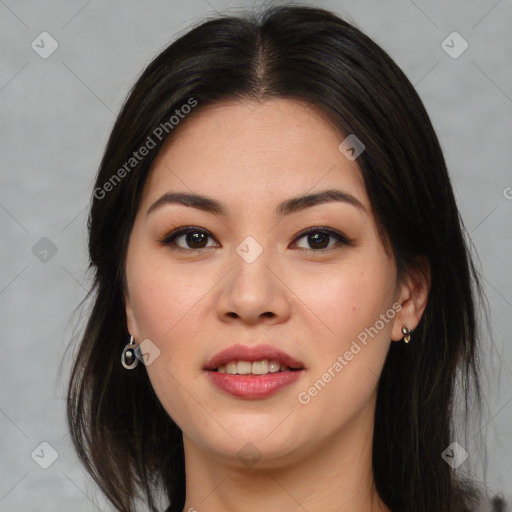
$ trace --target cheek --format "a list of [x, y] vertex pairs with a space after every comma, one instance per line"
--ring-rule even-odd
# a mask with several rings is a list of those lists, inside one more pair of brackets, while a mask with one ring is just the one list
[[[392, 323], [391, 317], [385, 323], [379, 318], [388, 311], [391, 291], [389, 287], [390, 277], [383, 268], [365, 269], [352, 267], [329, 275], [329, 279], [315, 281], [323, 284], [322, 288], [317, 286], [304, 302], [322, 319], [322, 328], [311, 337], [314, 359], [298, 400], [304, 406], [304, 424], [312, 423], [325, 430], [335, 429], [348, 422], [364, 408], [374, 396], [379, 377], [389, 348], [389, 335]], [[308, 308], [304, 306], [302, 314], [307, 315]], [[375, 327], [376, 322], [381, 322]]]
[[[374, 324], [389, 307], [392, 290], [390, 286], [392, 279], [391, 269], [379, 265], [379, 261], [362, 261], [358, 263], [351, 260], [350, 264], [328, 269], [325, 273], [305, 273], [296, 281], [294, 289], [301, 300], [301, 316], [306, 317], [308, 328], [313, 327], [321, 351], [325, 353], [341, 350], [362, 332]], [[386, 332], [390, 330], [391, 325], [387, 323], [381, 330]]]
[[[311, 410], [316, 409], [318, 418], [329, 418], [328, 424], [341, 424], [367, 404], [373, 395], [389, 348], [390, 333], [394, 311], [386, 317], [392, 298], [394, 275], [392, 266], [388, 266], [386, 261], [377, 255], [372, 259], [351, 260], [349, 264], [331, 270], [324, 276], [310, 276], [309, 281], [304, 277], [302, 290], [298, 294], [309, 292], [304, 303], [308, 306], [302, 309], [303, 315], [310, 315], [309, 309], [315, 312], [307, 321], [308, 327], [313, 322], [322, 326], [311, 336], [315, 357], [306, 386], [302, 391], [306, 392], [305, 400], [311, 398]], [[381, 320], [381, 315], [385, 316], [386, 321]], [[318, 316], [323, 321], [319, 324]]]
[[135, 262], [129, 283], [135, 318], [143, 336], [153, 338], [161, 343], [165, 344], [166, 340], [174, 338], [176, 332], [180, 332], [186, 326], [195, 327], [194, 316], [200, 306], [201, 300], [207, 295], [211, 285], [210, 281], [203, 276], [197, 267], [172, 265], [163, 253], [156, 256], [145, 258], [143, 264]]
[[156, 344], [160, 350], [160, 356], [146, 367], [151, 384], [159, 400], [169, 415], [181, 429], [188, 431], [201, 428], [201, 424], [207, 422], [201, 409], [191, 397], [194, 395], [195, 379], [199, 378], [198, 355], [205, 342], [205, 318], [201, 313], [213, 282], [192, 266], [179, 266], [170, 264], [168, 259], [153, 254], [134, 262], [129, 282], [134, 314], [142, 339], [148, 338]]

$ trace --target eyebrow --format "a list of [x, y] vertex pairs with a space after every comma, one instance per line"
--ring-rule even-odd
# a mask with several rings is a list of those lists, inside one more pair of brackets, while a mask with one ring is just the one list
[[[282, 217], [305, 209], [313, 206], [329, 202], [340, 202], [350, 204], [366, 213], [366, 209], [360, 201], [349, 193], [336, 189], [329, 189], [316, 193], [295, 197], [284, 201], [276, 206], [276, 215]], [[214, 199], [198, 194], [175, 192], [169, 192], [163, 195], [148, 208], [146, 215], [166, 204], [179, 204], [198, 209], [205, 212], [224, 216], [228, 215], [228, 209], [221, 203]]]

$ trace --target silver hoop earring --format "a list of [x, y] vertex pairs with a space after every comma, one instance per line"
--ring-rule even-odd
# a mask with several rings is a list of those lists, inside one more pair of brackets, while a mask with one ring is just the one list
[[121, 355], [121, 362], [124, 368], [129, 370], [133, 369], [137, 366], [139, 361], [135, 353], [136, 348], [138, 348], [138, 344], [135, 343], [133, 336], [130, 336], [129, 342], [124, 348]]
[[405, 343], [409, 343], [411, 337], [410, 335], [412, 331], [413, 330], [409, 329], [404, 325], [402, 328], [402, 333], [404, 334], [404, 338], [403, 338]]

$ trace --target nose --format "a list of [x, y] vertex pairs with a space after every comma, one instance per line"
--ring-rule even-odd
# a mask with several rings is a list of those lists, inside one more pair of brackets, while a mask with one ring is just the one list
[[292, 294], [286, 283], [286, 279], [277, 262], [268, 258], [269, 251], [264, 250], [256, 257], [245, 257], [243, 250], [243, 243], [234, 255], [230, 262], [231, 270], [222, 283], [220, 295], [217, 305], [217, 313], [220, 321], [237, 321], [248, 324], [263, 322], [270, 324], [283, 322], [288, 319], [291, 309], [290, 301]]

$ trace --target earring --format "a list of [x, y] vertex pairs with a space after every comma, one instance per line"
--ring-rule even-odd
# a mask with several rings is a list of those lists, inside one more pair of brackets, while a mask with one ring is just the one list
[[135, 343], [133, 336], [130, 336], [129, 342], [124, 348], [121, 355], [121, 362], [124, 368], [129, 369], [129, 370], [133, 369], [137, 366], [139, 361], [135, 353], [136, 348], [138, 348], [138, 344]]
[[412, 331], [413, 330], [409, 329], [404, 325], [402, 328], [402, 333], [404, 334], [404, 338], [403, 338], [405, 343], [409, 343], [411, 337], [410, 334]]

